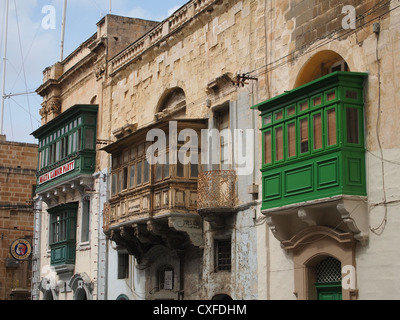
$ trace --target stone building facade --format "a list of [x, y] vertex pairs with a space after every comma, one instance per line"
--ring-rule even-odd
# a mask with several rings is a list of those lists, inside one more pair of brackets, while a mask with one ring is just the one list
[[[398, 196], [396, 181], [399, 173], [396, 159], [399, 145], [392, 122], [399, 97], [396, 82], [399, 64], [395, 57], [399, 41], [399, 6], [392, 1], [270, 1], [265, 8], [267, 43], [266, 67], [257, 71], [265, 77], [263, 100], [254, 108], [260, 111], [263, 155], [261, 161], [263, 200], [260, 217], [267, 222], [266, 232], [258, 231], [259, 299], [398, 299], [399, 280], [394, 271], [398, 266], [396, 239]], [[272, 145], [270, 141], [280, 141], [281, 128], [286, 136], [282, 148], [278, 144]]]
[[[71, 126], [54, 139], [61, 144], [66, 131], [81, 137], [81, 149], [89, 145], [93, 151], [88, 170], [68, 177], [78, 166], [66, 167], [67, 175], [38, 189], [38, 206], [43, 202], [41, 230], [47, 230], [48, 221], [62, 204], [70, 204], [80, 226], [85, 201], [90, 200], [90, 246], [77, 248], [74, 270], [63, 280], [57, 267], [55, 281], [42, 276], [42, 298], [52, 292], [52, 298], [133, 299], [351, 299], [391, 298], [398, 288], [396, 251], [397, 163], [397, 140], [392, 135], [398, 93], [395, 89], [398, 62], [395, 58], [399, 41], [399, 9], [394, 1], [326, 1], [192, 0], [160, 23], [132, 20], [126, 31], [133, 31], [140, 24], [141, 37], [118, 30], [119, 17], [107, 15], [98, 25], [98, 32], [67, 59], [46, 70], [44, 84], [37, 90], [43, 97], [43, 126], [34, 135], [45, 141], [38, 147], [47, 160], [48, 137], [71, 121]], [[41, 266], [50, 265], [48, 235], [41, 233]], [[67, 156], [63, 162], [38, 173], [40, 177], [71, 163]], [[109, 51], [111, 35], [120, 50]], [[75, 292], [79, 282], [87, 294]], [[87, 112], [93, 115], [92, 122], [85, 122]], [[83, 159], [82, 149], [77, 158]], [[386, 275], [378, 274], [384, 268]]]
[[0, 250], [0, 300], [26, 300], [30, 299], [32, 273], [30, 256], [31, 248], [21, 257], [12, 255], [13, 250], [12, 246], [17, 245], [15, 241], [22, 239], [31, 245], [33, 240], [34, 223], [33, 200], [36, 181], [35, 177], [37, 161], [37, 145], [24, 143], [12, 142], [6, 140], [6, 136], [0, 134], [0, 241], [1, 245]]

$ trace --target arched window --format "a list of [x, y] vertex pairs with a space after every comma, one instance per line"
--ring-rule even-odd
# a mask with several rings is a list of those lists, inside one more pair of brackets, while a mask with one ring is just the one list
[[319, 52], [313, 56], [307, 61], [298, 74], [294, 88], [296, 88], [319, 78], [333, 72], [338, 71], [350, 71], [349, 67], [347, 63], [342, 56], [335, 52], [330, 50], [324, 50]]
[[172, 116], [177, 117], [186, 115], [186, 96], [184, 90], [181, 88], [177, 87], [168, 90], [163, 94], [156, 109], [156, 119], [162, 119], [168, 116]]

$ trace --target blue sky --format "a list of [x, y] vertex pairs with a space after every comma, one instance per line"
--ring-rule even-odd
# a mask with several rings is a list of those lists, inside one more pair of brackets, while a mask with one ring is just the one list
[[[35, 91], [42, 83], [43, 70], [57, 62], [60, 56], [60, 43], [63, 0], [9, 0], [9, 11], [6, 84], [6, 94], [16, 94]], [[97, 31], [96, 23], [106, 14], [110, 13], [110, 0], [68, 0], [64, 56], [65, 57]], [[34, 93], [28, 95], [14, 96], [5, 100], [4, 111], [4, 127], [3, 131], [9, 141], [37, 143], [30, 134], [40, 126], [40, 117], [39, 113], [42, 98]], [[190, 0], [111, 0], [111, 13], [119, 15], [158, 21], [162, 21]], [[1, 59], [0, 74], [3, 75], [3, 53], [5, 0], [0, 0], [0, 53]], [[41, 11], [47, 5], [53, 6], [55, 10], [55, 29], [43, 29], [42, 22], [49, 11]]]

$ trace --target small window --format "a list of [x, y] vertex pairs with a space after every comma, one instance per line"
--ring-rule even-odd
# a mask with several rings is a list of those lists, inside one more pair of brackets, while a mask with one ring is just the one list
[[287, 108], [287, 116], [290, 117], [296, 114], [296, 110], [295, 106], [291, 106]]
[[272, 116], [270, 115], [268, 115], [264, 117], [263, 120], [263, 126], [266, 126], [271, 124], [272, 122]]
[[313, 102], [313, 106], [315, 106], [313, 107], [318, 106], [322, 104], [322, 97], [320, 96], [316, 97], [315, 96], [312, 100]]
[[215, 240], [215, 255], [216, 271], [231, 271], [231, 242], [230, 238], [225, 240]]
[[283, 119], [283, 112], [281, 111], [279, 111], [275, 113], [275, 120], [278, 121]]
[[308, 102], [309, 101], [303, 101], [305, 102], [301, 102], [299, 107], [300, 109], [300, 111], [304, 111], [308, 110], [309, 107]]
[[125, 253], [118, 253], [118, 279], [127, 279], [129, 276], [129, 254]]
[[158, 278], [159, 290], [173, 290], [174, 288], [174, 270], [172, 266], [168, 265], [163, 265], [158, 271]]

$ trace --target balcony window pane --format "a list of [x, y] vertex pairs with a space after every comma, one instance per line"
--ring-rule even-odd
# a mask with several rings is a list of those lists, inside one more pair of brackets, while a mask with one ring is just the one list
[[156, 174], [156, 181], [158, 181], [162, 179], [162, 165], [158, 163], [155, 166], [156, 170], [155, 168]]
[[272, 163], [272, 142], [271, 131], [269, 131], [264, 134], [264, 164], [268, 164]]
[[113, 195], [116, 194], [117, 190], [117, 175], [115, 172], [112, 176], [112, 193]]
[[283, 128], [281, 127], [275, 129], [275, 141], [276, 161], [279, 161], [284, 159], [283, 144]]
[[140, 163], [137, 163], [137, 186], [141, 185], [142, 183], [142, 162], [138, 162]]
[[322, 147], [322, 118], [320, 112], [319, 114], [315, 114], [313, 117], [313, 123], [314, 141], [314, 150], [321, 149]]
[[300, 140], [301, 138], [300, 144], [301, 142], [300, 149], [301, 149], [300, 152], [303, 153], [307, 153], [309, 150], [309, 133], [308, 122], [308, 118], [303, 118], [305, 119], [300, 120], [300, 133], [301, 135]]
[[177, 176], [180, 177], [184, 177], [184, 165], [178, 160], [176, 167], [177, 172]]
[[170, 172], [169, 157], [169, 153], [167, 153], [166, 156], [166, 163], [164, 167], [164, 178], [166, 178], [170, 176]]
[[145, 183], [149, 182], [149, 178], [150, 166], [148, 161], [146, 160], [144, 160], [144, 183]]
[[191, 177], [193, 178], [197, 178], [198, 176], [198, 164], [190, 164], [191, 172]]
[[358, 144], [360, 143], [359, 130], [359, 113], [358, 109], [352, 108], [348, 107], [350, 108], [346, 108], [346, 117], [347, 123], [346, 121], [347, 131], [347, 142], [349, 143]]
[[123, 190], [127, 189], [128, 175], [128, 169], [126, 166], [124, 169], [123, 167], [122, 176], [122, 190]]
[[129, 185], [131, 188], [135, 186], [135, 165], [132, 165], [130, 168], [130, 185]]
[[86, 134], [85, 139], [85, 148], [88, 149], [94, 149], [94, 129], [86, 129], [85, 134]]
[[327, 111], [327, 123], [328, 129], [327, 127], [328, 133], [328, 146], [336, 145], [337, 141], [336, 126], [336, 111], [335, 109], [331, 109]]
[[296, 156], [296, 128], [294, 123], [290, 123], [287, 127], [287, 131], [288, 147], [288, 157], [291, 157]]

